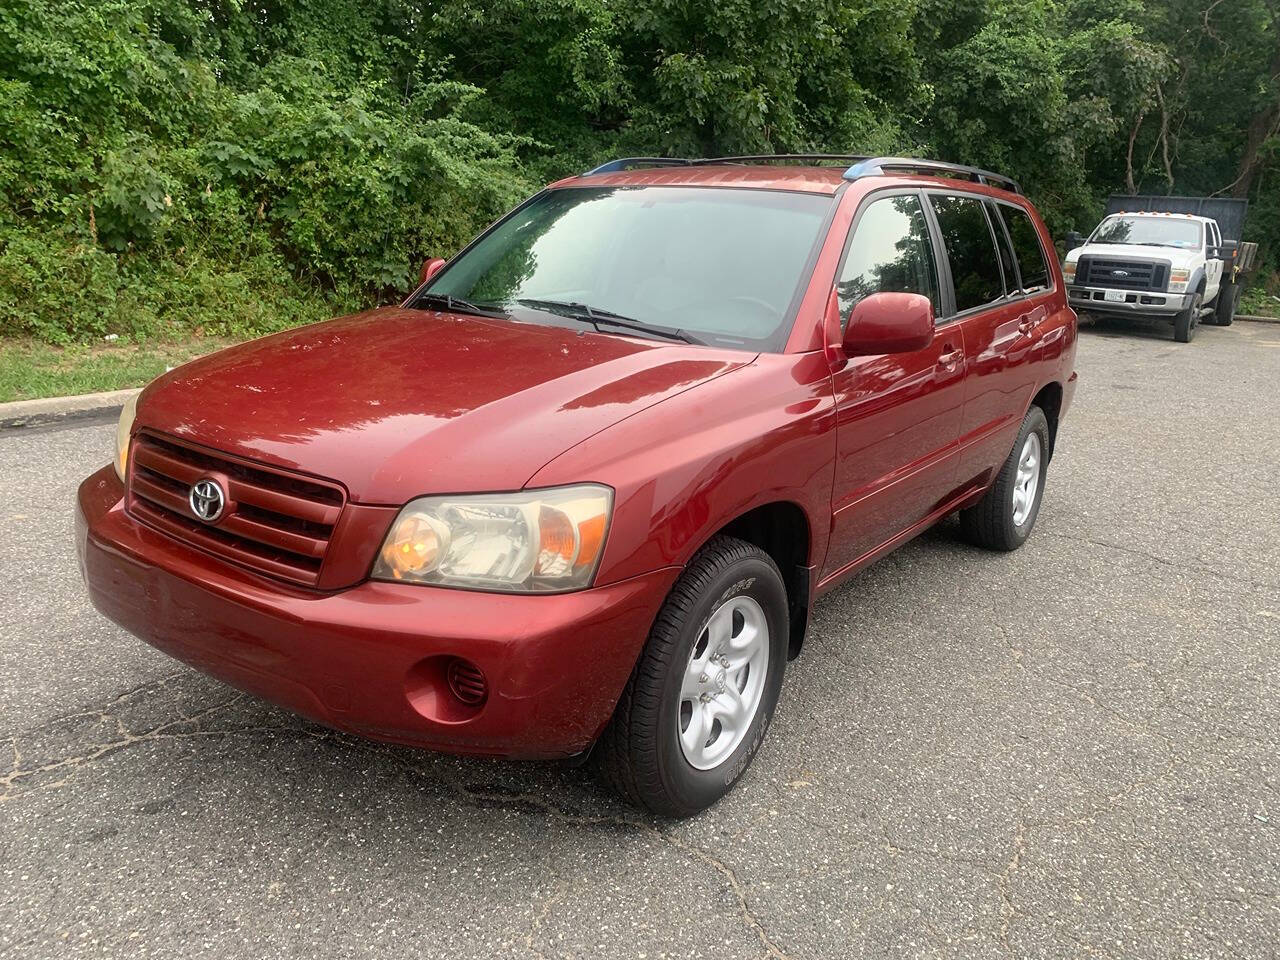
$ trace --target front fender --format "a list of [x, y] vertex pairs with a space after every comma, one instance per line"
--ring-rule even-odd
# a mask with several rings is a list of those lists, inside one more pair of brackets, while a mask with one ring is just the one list
[[709, 538], [743, 513], [779, 500], [797, 505], [810, 521], [809, 565], [821, 565], [829, 538], [835, 446], [834, 396], [827, 364], [821, 353], [761, 355], [755, 362], [647, 408], [580, 443], [551, 461], [528, 482], [530, 488], [580, 482], [606, 483], [615, 490], [614, 512], [596, 584], [605, 585], [666, 566], [684, 565]]

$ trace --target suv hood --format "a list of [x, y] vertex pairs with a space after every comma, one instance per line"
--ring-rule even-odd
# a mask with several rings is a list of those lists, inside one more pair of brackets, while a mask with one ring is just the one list
[[1198, 249], [1187, 249], [1146, 245], [1116, 244], [1095, 244], [1086, 245], [1071, 251], [1070, 261], [1076, 262], [1081, 255], [1118, 259], [1167, 261], [1174, 265], [1185, 266], [1203, 259], [1203, 253]]
[[398, 505], [421, 494], [516, 490], [547, 462], [589, 436], [653, 404], [752, 361], [754, 354], [526, 323], [430, 311], [384, 308], [263, 338], [190, 362], [158, 378], [140, 397], [136, 426], [170, 434], [218, 450], [343, 483], [354, 501]]

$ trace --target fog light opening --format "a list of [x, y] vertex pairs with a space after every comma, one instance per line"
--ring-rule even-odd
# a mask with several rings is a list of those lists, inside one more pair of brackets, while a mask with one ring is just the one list
[[478, 706], [483, 704], [487, 697], [487, 684], [484, 674], [476, 665], [462, 658], [455, 657], [450, 660], [447, 669], [447, 679], [450, 690], [457, 699], [468, 706]]
[[412, 709], [427, 720], [441, 724], [462, 724], [473, 720], [483, 711], [488, 695], [488, 681], [483, 671], [473, 662], [465, 658], [447, 654], [437, 654], [421, 660], [408, 671], [405, 678], [405, 696]]

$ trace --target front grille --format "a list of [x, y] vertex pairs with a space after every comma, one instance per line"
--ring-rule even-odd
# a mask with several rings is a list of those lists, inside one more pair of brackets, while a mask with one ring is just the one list
[[[328, 546], [346, 499], [340, 487], [143, 432], [134, 439], [128, 462], [129, 512], [148, 525], [217, 556], [265, 574], [307, 586], [316, 586]], [[223, 487], [227, 502], [221, 516], [209, 524], [197, 518], [189, 503], [190, 487], [201, 479], [214, 479]]]
[[[1089, 257], [1081, 257], [1077, 264], [1076, 283], [1081, 285], [1138, 290], [1164, 291], [1167, 287], [1169, 267], [1167, 263], [1106, 259]], [[1122, 271], [1126, 276], [1115, 276], [1115, 271]]]

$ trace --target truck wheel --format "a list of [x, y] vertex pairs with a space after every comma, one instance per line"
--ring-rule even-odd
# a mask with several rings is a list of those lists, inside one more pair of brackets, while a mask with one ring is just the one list
[[1041, 504], [1046, 476], [1049, 447], [1049, 429], [1045, 415], [1039, 407], [1033, 405], [1027, 412], [1011, 452], [988, 491], [975, 506], [959, 511], [961, 530], [968, 540], [976, 545], [999, 551], [1012, 551], [1021, 546], [1031, 533]]
[[718, 535], [696, 555], [669, 593], [600, 743], [602, 772], [620, 794], [634, 804], [662, 816], [685, 817], [701, 811], [723, 796], [747, 768], [763, 740], [777, 702], [786, 662], [789, 631], [787, 592], [777, 566], [767, 554], [749, 542]]
[[1177, 314], [1174, 321], [1174, 340], [1181, 343], [1189, 343], [1194, 337], [1203, 300], [1203, 290], [1197, 290], [1194, 295], [1191, 306]]
[[1242, 286], [1238, 284], [1223, 284], [1218, 294], [1214, 322], [1217, 326], [1230, 326], [1233, 322], [1235, 313], [1241, 296]]

